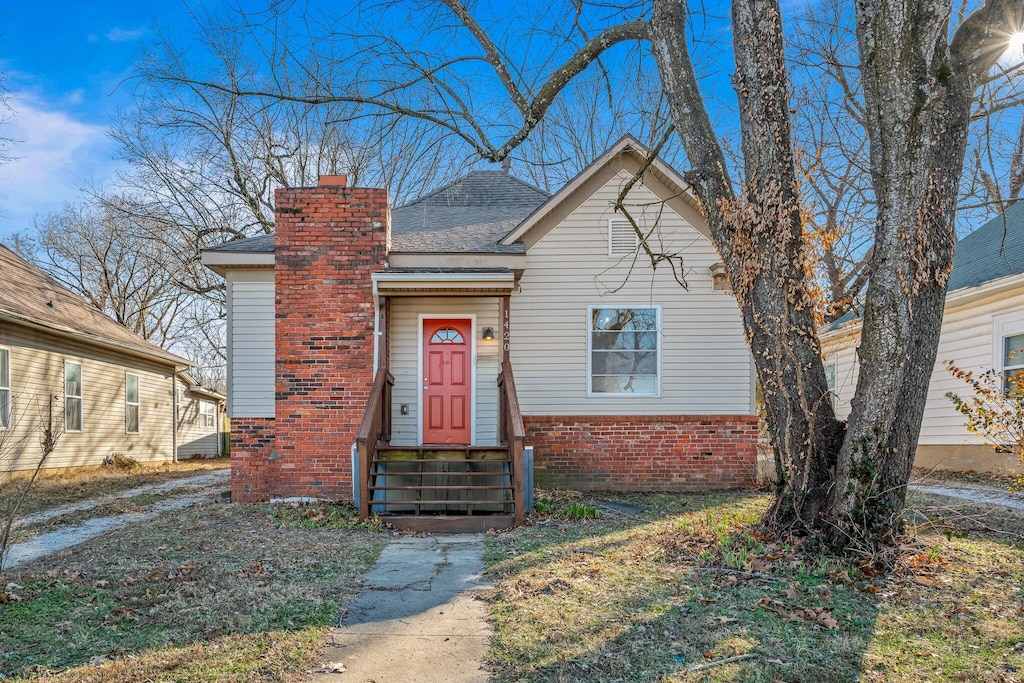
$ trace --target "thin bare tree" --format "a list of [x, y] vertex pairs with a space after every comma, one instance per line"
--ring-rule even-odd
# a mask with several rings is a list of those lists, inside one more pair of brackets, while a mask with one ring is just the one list
[[[59, 395], [48, 395], [41, 397], [28, 394], [7, 397], [6, 415], [7, 423], [4, 429], [0, 429], [0, 489], [4, 494], [0, 500], [0, 578], [6, 567], [12, 539], [12, 532], [25, 500], [64, 432], [64, 412]], [[33, 440], [40, 449], [35, 452]], [[23, 467], [26, 462], [31, 463], [31, 467]]]
[[117, 200], [107, 197], [106, 203], [98, 204], [89, 200], [71, 204], [37, 222], [33, 233], [20, 236], [17, 245], [55, 280], [83, 298], [90, 304], [141, 337], [158, 345], [171, 345], [182, 337], [181, 318], [189, 303], [190, 293], [181, 287], [174, 272], [165, 267], [178, 259], [169, 241], [158, 236], [165, 226], [142, 218], [136, 219], [111, 208]]

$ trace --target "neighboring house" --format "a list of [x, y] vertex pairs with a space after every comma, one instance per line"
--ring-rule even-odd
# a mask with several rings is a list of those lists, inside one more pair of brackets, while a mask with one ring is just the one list
[[177, 374], [177, 456], [180, 461], [197, 458], [214, 458], [223, 454], [221, 436], [226, 397], [218, 391], [205, 387], [187, 371], [179, 370]]
[[385, 190], [346, 187], [344, 176], [322, 176], [320, 187], [283, 189], [276, 193], [276, 234], [227, 243], [203, 252], [203, 263], [226, 277], [228, 296], [228, 412], [232, 421], [232, 494], [236, 501], [298, 496], [349, 498], [354, 492], [364, 511], [467, 513], [522, 510], [522, 497], [534, 472], [538, 484], [579, 489], [695, 490], [749, 485], [754, 474], [757, 430], [752, 362], [744, 339], [738, 305], [726, 286], [705, 222], [679, 173], [657, 160], [625, 201], [655, 247], [681, 254], [687, 287], [680, 286], [666, 262], [654, 271], [629, 223], [613, 207], [619, 192], [647, 155], [642, 145], [627, 136], [553, 196], [501, 171], [475, 171], [407, 205], [390, 210]]
[[[952, 376], [944, 365], [948, 361], [976, 374], [991, 368], [1006, 375], [1024, 368], [1024, 204], [1018, 201], [1003, 214], [986, 223], [957, 244], [949, 285], [936, 362], [930, 385], [915, 463], [918, 467], [958, 470], [993, 471], [1016, 467], [1015, 458], [1009, 454], [999, 454], [965, 429], [965, 417], [956, 411], [945, 394], [951, 391], [963, 397], [971, 394], [968, 385]], [[842, 419], [848, 415], [858, 376], [859, 363], [856, 351], [860, 341], [860, 321], [849, 314], [830, 326], [821, 336], [827, 376], [835, 392], [837, 413]]]
[[175, 458], [174, 406], [176, 371], [189, 366], [189, 361], [149, 343], [105, 315], [0, 244], [0, 373], [0, 442], [7, 444], [0, 469], [34, 469], [39, 457], [38, 426], [47, 417], [49, 398], [55, 396], [53, 424], [64, 432], [45, 466], [51, 468], [102, 464], [105, 459], [118, 452], [140, 461], [167, 461]]

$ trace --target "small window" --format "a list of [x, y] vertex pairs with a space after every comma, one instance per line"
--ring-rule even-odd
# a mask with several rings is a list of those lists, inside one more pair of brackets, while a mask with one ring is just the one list
[[11, 389], [10, 350], [5, 348], [0, 348], [0, 429], [10, 429], [11, 425]]
[[1004, 388], [1007, 394], [1013, 394], [1024, 390], [1024, 356], [1024, 333], [1003, 337], [1002, 369]]
[[125, 403], [125, 420], [127, 433], [138, 433], [140, 430], [140, 393], [139, 376], [129, 373], [126, 376]]
[[431, 344], [464, 344], [465, 342], [463, 336], [458, 330], [451, 328], [442, 328], [433, 334], [430, 341]]
[[199, 410], [200, 422], [200, 426], [206, 428], [216, 428], [216, 412], [214, 402], [204, 400], [200, 402]]
[[590, 307], [588, 329], [590, 395], [633, 395], [656, 396], [660, 394], [660, 311], [657, 307], [641, 308], [618, 308]]
[[830, 394], [830, 399], [833, 410], [835, 410], [837, 406], [837, 365], [835, 361], [829, 361], [824, 364], [824, 368], [827, 386]]
[[71, 432], [80, 432], [83, 428], [83, 387], [82, 364], [65, 360], [65, 403], [64, 408], [65, 430]]
[[636, 252], [640, 244], [639, 236], [636, 231], [627, 219], [623, 218], [609, 218], [609, 236], [608, 253], [609, 257], [627, 256]]

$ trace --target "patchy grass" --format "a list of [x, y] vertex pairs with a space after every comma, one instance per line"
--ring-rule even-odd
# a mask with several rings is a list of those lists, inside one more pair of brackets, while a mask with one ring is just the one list
[[4, 580], [15, 583], [0, 611], [0, 675], [15, 681], [41, 677], [58, 681], [279, 681], [307, 673], [325, 632], [358, 590], [360, 577], [372, 566], [386, 542], [387, 535], [325, 527], [313, 528], [282, 523], [276, 510], [268, 506], [208, 504], [166, 513], [149, 522], [128, 526], [111, 534], [7, 572]]
[[325, 529], [371, 531], [382, 531], [385, 527], [377, 516], [365, 521], [360, 519], [356, 508], [348, 503], [314, 502], [316, 503], [294, 503], [276, 506], [274, 512], [274, 518], [279, 524], [310, 529]]
[[[609, 512], [599, 519], [561, 522], [556, 515], [534, 526], [488, 536], [487, 565], [496, 585], [491, 597], [495, 636], [490, 654], [497, 681], [778, 681], [797, 682], [966, 680], [1019, 682], [1024, 668], [1024, 546], [1019, 534], [1024, 520], [1000, 513], [985, 521], [976, 510], [956, 515], [930, 498], [914, 498], [916, 534], [896, 571], [884, 576], [845, 560], [818, 556], [807, 549], [760, 536], [752, 529], [766, 508], [767, 496], [724, 494], [616, 496], [610, 500], [638, 505], [644, 510], [636, 516]], [[724, 665], [721, 660], [746, 656]]]
[[[92, 498], [97, 496], [125, 491], [142, 485], [159, 483], [191, 476], [218, 469], [227, 469], [230, 464], [227, 458], [207, 460], [196, 460], [174, 463], [143, 464], [129, 471], [115, 466], [103, 466], [42, 470], [22, 506], [19, 515], [24, 516], [47, 509]], [[12, 494], [24, 478], [17, 472], [14, 477], [0, 481], [0, 499]]]

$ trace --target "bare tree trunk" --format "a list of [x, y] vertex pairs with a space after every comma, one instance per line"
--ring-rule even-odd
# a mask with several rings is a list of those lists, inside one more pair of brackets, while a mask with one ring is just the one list
[[733, 3], [733, 25], [736, 60], [736, 89], [739, 96], [746, 181], [742, 194], [735, 196], [696, 83], [686, 45], [686, 8], [684, 0], [666, 0], [656, 3], [651, 25], [654, 51], [682, 142], [696, 171], [688, 177], [699, 197], [738, 298], [763, 395], [777, 463], [776, 495], [767, 522], [775, 530], [810, 529], [817, 526], [819, 515], [826, 502], [843, 426], [835, 419], [826, 381], [808, 284], [809, 256], [806, 251], [792, 150], [787, 77], [783, 57], [783, 28], [776, 0], [739, 0]]
[[[966, 148], [973, 91], [992, 62], [977, 59], [977, 51], [986, 50], [984, 37], [972, 36], [972, 55], [960, 55], [957, 39], [948, 44], [948, 5], [938, 0], [920, 0], [912, 5], [883, 1], [857, 4], [857, 31], [861, 48], [867, 131], [870, 137], [872, 178], [878, 202], [874, 249], [859, 351], [861, 370], [849, 420], [849, 429], [839, 455], [835, 486], [828, 508], [829, 533], [835, 541], [869, 550], [891, 545], [901, 530], [906, 487], [915, 452], [936, 355], [955, 240], [953, 218]], [[975, 30], [969, 19], [956, 35]], [[891, 46], [885, 50], [873, 49], [877, 45]], [[991, 1], [982, 12], [992, 11]]]

